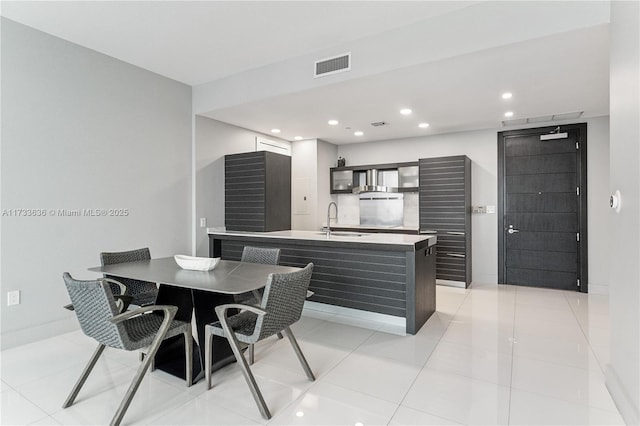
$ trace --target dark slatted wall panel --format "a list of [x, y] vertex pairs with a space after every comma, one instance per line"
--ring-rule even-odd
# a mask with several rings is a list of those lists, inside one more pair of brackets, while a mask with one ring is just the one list
[[465, 156], [444, 157], [423, 159], [419, 159], [419, 216], [421, 232], [432, 232], [437, 233], [436, 277], [443, 280], [460, 281], [469, 285], [471, 281], [471, 200], [470, 159]]
[[238, 154], [225, 156], [225, 225], [227, 230], [244, 231], [265, 231], [265, 151]]
[[[346, 250], [334, 247], [322, 248], [309, 246], [289, 245], [278, 242], [277, 246], [281, 249], [280, 265], [302, 267], [311, 262], [315, 263], [310, 289], [316, 293], [310, 300], [318, 302], [402, 317], [406, 316], [406, 261], [405, 252], [390, 252], [352, 249]], [[222, 240], [222, 259], [239, 260], [245, 243], [234, 241]], [[274, 247], [276, 246], [252, 241], [250, 245], [261, 247]]]

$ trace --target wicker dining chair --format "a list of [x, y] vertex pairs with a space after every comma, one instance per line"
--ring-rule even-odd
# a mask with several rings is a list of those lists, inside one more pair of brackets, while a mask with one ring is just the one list
[[[314, 382], [315, 378], [289, 326], [300, 320], [308, 286], [310, 282], [314, 264], [309, 263], [305, 268], [294, 272], [279, 274], [269, 274], [260, 306], [233, 304], [220, 305], [215, 308], [219, 321], [205, 326], [205, 372], [207, 389], [211, 388], [212, 341], [214, 335], [227, 339], [263, 418], [270, 419], [271, 415], [248, 364], [242, 353], [240, 345], [252, 345], [279, 332], [287, 336], [309, 380]], [[231, 316], [227, 316], [229, 309], [237, 309], [241, 312]]]
[[[183, 334], [185, 339], [185, 353], [186, 361], [185, 370], [187, 387], [192, 385], [192, 360], [193, 342], [191, 324], [174, 318], [178, 308], [174, 306], [162, 305], [148, 306], [122, 312], [123, 305], [116, 303], [108, 282], [104, 279], [89, 281], [82, 281], [72, 278], [70, 274], [65, 272], [63, 278], [76, 315], [84, 334], [98, 341], [98, 345], [83, 372], [64, 403], [63, 408], [71, 406], [105, 348], [109, 347], [129, 351], [137, 350], [149, 346], [147, 355], [139, 367], [127, 391], [110, 424], [119, 425], [156, 353], [161, 343], [165, 339]], [[150, 312], [161, 311], [162, 315]]]
[[[279, 263], [280, 253], [280, 248], [264, 248], [249, 246], [244, 246], [240, 261], [245, 262], [277, 265]], [[252, 295], [254, 300], [252, 301], [243, 294], [236, 298], [236, 302], [245, 304], [252, 303], [259, 304], [262, 298], [262, 290], [253, 290]], [[249, 357], [249, 364], [252, 365], [255, 359], [255, 350], [253, 345], [249, 345], [247, 350]], [[315, 293], [307, 289], [307, 299]], [[276, 336], [280, 339], [283, 338], [282, 334], [278, 332]]]
[[[241, 258], [241, 262], [277, 265], [279, 263], [280, 253], [280, 248], [264, 248], [248, 246], [244, 246]], [[254, 290], [252, 293], [254, 299], [254, 303], [260, 303], [262, 296], [261, 290]], [[250, 300], [244, 295], [239, 295], [239, 298], [236, 298], [236, 302], [242, 303], [246, 303]]]
[[[113, 277], [105, 274], [105, 278], [114, 278], [126, 286], [128, 290], [128, 294], [133, 298], [131, 305], [146, 306], [154, 304], [158, 293], [158, 289], [155, 283], [128, 278], [117, 277]], [[101, 266], [151, 259], [149, 248], [142, 248], [133, 250], [121, 252], [104, 252], [100, 253]], [[116, 288], [112, 286], [112, 291], [116, 293]]]

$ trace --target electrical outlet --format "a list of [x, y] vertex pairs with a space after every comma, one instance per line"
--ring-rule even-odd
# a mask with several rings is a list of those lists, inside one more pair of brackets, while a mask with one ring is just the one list
[[7, 294], [7, 305], [10, 306], [16, 305], [20, 304], [20, 292], [21, 291], [18, 290], [14, 291], [9, 291]]
[[205, 218], [200, 218], [200, 227], [206, 227], [207, 225], [207, 219]]

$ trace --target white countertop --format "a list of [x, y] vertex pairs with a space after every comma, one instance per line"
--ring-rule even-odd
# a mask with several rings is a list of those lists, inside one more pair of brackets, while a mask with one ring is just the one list
[[436, 243], [437, 237], [433, 235], [419, 235], [405, 234], [383, 233], [368, 233], [348, 232], [332, 231], [330, 238], [327, 239], [325, 232], [317, 231], [310, 231], [294, 230], [267, 232], [251, 232], [229, 231], [223, 231], [213, 228], [207, 228], [207, 233], [212, 235], [229, 236], [247, 236], [269, 238], [278, 238], [317, 241], [327, 241], [350, 242], [370, 244], [408, 245], [413, 246], [421, 241], [430, 240], [428, 245], [432, 245]]

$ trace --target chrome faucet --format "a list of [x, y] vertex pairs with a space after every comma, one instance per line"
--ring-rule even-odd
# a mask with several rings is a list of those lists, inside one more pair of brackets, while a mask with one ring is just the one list
[[326, 234], [327, 238], [329, 238], [331, 234], [330, 223], [331, 218], [330, 213], [332, 204], [334, 207], [335, 205], [335, 219], [337, 222], [338, 216], [338, 207], [336, 203], [332, 201], [332, 202], [329, 203], [327, 211], [327, 217]]

